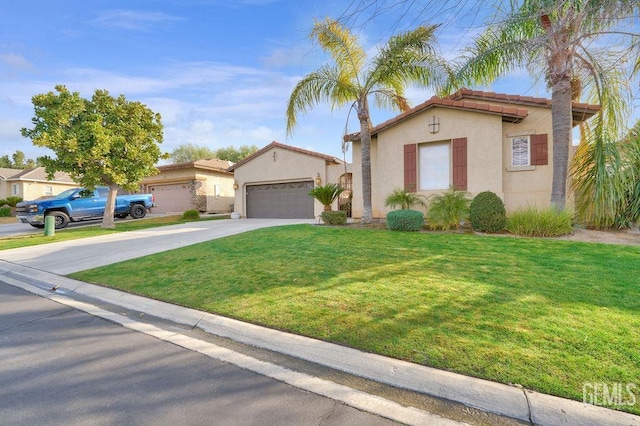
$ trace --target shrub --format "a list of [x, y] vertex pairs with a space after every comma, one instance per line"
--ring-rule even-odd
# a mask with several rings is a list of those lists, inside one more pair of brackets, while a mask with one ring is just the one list
[[0, 206], [8, 205], [7, 201], [4, 199], [0, 199]]
[[195, 220], [200, 219], [200, 214], [198, 210], [192, 209], [190, 210], [188, 210], [183, 213], [182, 218], [186, 220]]
[[329, 225], [345, 225], [347, 220], [347, 212], [343, 210], [336, 211], [328, 210], [321, 213], [321, 218], [323, 222]]
[[386, 217], [387, 227], [392, 230], [409, 231], [417, 231], [421, 230], [424, 224], [424, 218], [423, 213], [415, 210], [407, 209], [402, 209], [389, 212]]
[[402, 189], [400, 190], [395, 190], [386, 198], [385, 202], [385, 206], [393, 208], [398, 207], [402, 209], [409, 209], [415, 205], [420, 205], [426, 208], [426, 203], [424, 197], [420, 195], [414, 193], [410, 193]]
[[0, 217], [10, 217], [11, 215], [11, 208], [10, 206], [5, 204], [0, 207]]
[[334, 183], [333, 183], [322, 186], [317, 186], [310, 191], [308, 195], [314, 198], [320, 202], [324, 206], [326, 211], [331, 209], [331, 205], [334, 201], [345, 189]]
[[469, 205], [470, 201], [466, 191], [451, 189], [445, 193], [436, 195], [430, 197], [430, 204], [427, 215], [428, 223], [431, 228], [454, 229], [459, 229], [461, 221], [466, 220], [469, 214]]
[[534, 237], [553, 237], [572, 233], [572, 217], [570, 213], [566, 211], [559, 212], [552, 208], [540, 211], [532, 207], [524, 209], [520, 209], [510, 215], [507, 226], [507, 230], [515, 235]]
[[7, 204], [11, 207], [16, 207], [16, 204], [23, 201], [23, 198], [18, 196], [8, 196], [6, 200], [6, 204]]
[[500, 232], [506, 227], [506, 212], [504, 202], [494, 193], [490, 191], [478, 193], [471, 203], [470, 208], [469, 218], [472, 228], [476, 231], [489, 233]]

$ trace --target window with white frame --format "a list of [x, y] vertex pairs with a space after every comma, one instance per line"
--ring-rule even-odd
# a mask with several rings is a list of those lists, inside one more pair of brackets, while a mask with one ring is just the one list
[[44, 188], [44, 194], [42, 195], [48, 196], [52, 196], [53, 194], [53, 187], [48, 185], [45, 185]]
[[438, 190], [447, 189], [451, 186], [450, 175], [450, 161], [451, 157], [449, 141], [444, 143], [430, 143], [419, 145], [419, 190]]
[[14, 196], [18, 196], [20, 195], [20, 191], [19, 184], [14, 183], [11, 187], [12, 189], [12, 195]]
[[530, 166], [530, 141], [529, 136], [518, 136], [511, 139], [512, 155], [512, 166], [516, 167], [519, 166]]

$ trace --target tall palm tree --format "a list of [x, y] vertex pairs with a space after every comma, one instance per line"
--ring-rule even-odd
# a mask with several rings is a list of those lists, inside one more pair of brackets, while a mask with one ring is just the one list
[[421, 26], [415, 29], [390, 38], [386, 44], [380, 48], [377, 55], [368, 61], [364, 50], [358, 43], [357, 37], [334, 20], [328, 18], [323, 21], [316, 21], [310, 36], [333, 60], [334, 64], [328, 64], [304, 77], [295, 87], [290, 97], [287, 108], [287, 134], [291, 133], [296, 124], [297, 115], [304, 112], [322, 101], [329, 102], [334, 108], [348, 104], [356, 111], [360, 126], [363, 210], [361, 219], [364, 224], [372, 222], [370, 144], [371, 138], [371, 125], [369, 105], [369, 99], [372, 95], [376, 106], [392, 108], [403, 112], [410, 108], [404, 93], [405, 86], [410, 83], [426, 86], [440, 86], [449, 76], [447, 65], [434, 50], [434, 32], [438, 26]]
[[626, 121], [623, 116], [627, 112], [624, 94], [628, 94], [628, 73], [637, 72], [639, 61], [633, 53], [640, 47], [640, 34], [635, 33], [640, 6], [637, 0], [523, 0], [511, 3], [512, 8], [503, 19], [497, 18], [494, 24], [478, 37], [466, 53], [466, 60], [458, 72], [458, 82], [465, 84], [487, 84], [499, 77], [522, 67], [528, 67], [533, 74], [543, 74], [551, 91], [553, 140], [553, 175], [551, 203], [556, 209], [563, 210], [565, 206], [569, 151], [572, 141], [572, 100], [579, 100], [581, 89], [585, 89], [588, 101], [602, 105], [601, 124], [617, 131]]

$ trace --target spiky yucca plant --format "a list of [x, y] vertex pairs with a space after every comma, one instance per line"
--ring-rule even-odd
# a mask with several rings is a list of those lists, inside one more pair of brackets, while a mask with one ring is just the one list
[[307, 194], [320, 202], [324, 206], [324, 210], [328, 211], [332, 210], [331, 206], [335, 200], [345, 189], [334, 183], [329, 184], [317, 186]]
[[467, 219], [469, 215], [469, 207], [471, 202], [466, 191], [451, 189], [445, 193], [432, 196], [429, 200], [429, 207], [427, 215], [429, 226], [433, 229], [440, 228], [448, 230], [451, 229], [460, 229], [460, 222]]
[[397, 189], [392, 192], [385, 200], [385, 206], [388, 207], [394, 208], [398, 206], [402, 209], [409, 209], [414, 206], [418, 205], [426, 208], [427, 204], [424, 196], [414, 193], [407, 192], [403, 189]]

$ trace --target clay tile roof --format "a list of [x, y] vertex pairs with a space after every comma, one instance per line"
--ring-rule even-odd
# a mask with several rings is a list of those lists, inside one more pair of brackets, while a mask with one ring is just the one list
[[232, 163], [226, 160], [222, 160], [214, 158], [210, 159], [197, 160], [192, 162], [174, 163], [175, 164], [162, 165], [157, 167], [159, 171], [164, 171], [193, 168], [207, 170], [216, 171], [224, 173], [228, 173], [227, 168], [234, 163]]
[[230, 173], [231, 172], [240, 166], [245, 164], [255, 158], [263, 154], [269, 150], [273, 148], [278, 148], [287, 150], [310, 156], [317, 157], [323, 159], [328, 162], [336, 164], [342, 164], [343, 161], [335, 157], [320, 153], [296, 147], [280, 143], [276, 141], [274, 141], [242, 160], [227, 169]]
[[[484, 113], [502, 116], [503, 121], [516, 123], [522, 121], [528, 114], [528, 110], [522, 107], [529, 106], [547, 108], [551, 108], [551, 99], [528, 96], [513, 95], [491, 92], [480, 91], [463, 88], [449, 96], [442, 98], [434, 96], [425, 102], [386, 121], [375, 126], [371, 129], [372, 135], [413, 115], [424, 110], [437, 106]], [[601, 109], [598, 105], [573, 102], [573, 120], [575, 125], [591, 117]], [[359, 140], [359, 132], [343, 136], [345, 141]], [[503, 103], [504, 106], [486, 103], [486, 102]]]
[[66, 183], [75, 183], [67, 173], [63, 172], [55, 172], [52, 180], [49, 180], [47, 173], [44, 167], [36, 167], [38, 168], [23, 170], [7, 179], [8, 180], [35, 181], [40, 181], [44, 182], [48, 181]]

